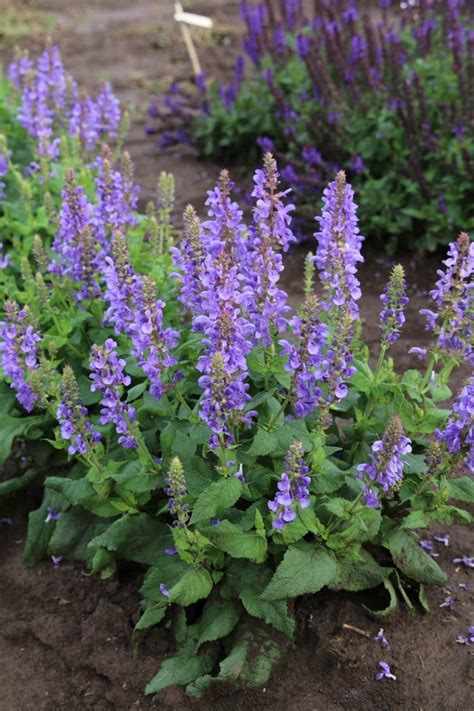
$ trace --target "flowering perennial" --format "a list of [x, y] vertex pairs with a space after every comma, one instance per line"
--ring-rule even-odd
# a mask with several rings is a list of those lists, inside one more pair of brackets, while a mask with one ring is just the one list
[[123, 387], [128, 387], [131, 382], [130, 376], [124, 374], [125, 361], [117, 356], [117, 343], [111, 339], [107, 339], [103, 346], [92, 345], [90, 365], [93, 372], [89, 375], [92, 381], [91, 390], [101, 392], [103, 396], [101, 402], [102, 406], [100, 420], [101, 424], [113, 423], [119, 436], [118, 441], [124, 448], [134, 448], [138, 447], [135, 435], [134, 423], [136, 419], [136, 411], [132, 406], [124, 403], [121, 399]]
[[404, 270], [401, 265], [396, 265], [393, 269], [386, 290], [380, 297], [384, 307], [380, 314], [380, 329], [382, 333], [382, 344], [386, 346], [391, 345], [397, 341], [400, 334], [400, 330], [405, 322], [404, 308], [409, 300], [406, 295], [406, 291]]
[[81, 454], [86, 454], [101, 438], [100, 433], [96, 432], [88, 418], [87, 408], [82, 403], [77, 382], [70, 366], [65, 366], [62, 379], [61, 388], [61, 401], [57, 409], [57, 417], [61, 430], [61, 436], [72, 443], [68, 447], [68, 455]]
[[0, 341], [1, 363], [4, 374], [11, 379], [10, 387], [16, 390], [18, 400], [29, 413], [33, 408], [38, 396], [33, 390], [28, 380], [28, 374], [34, 369], [38, 367], [37, 352], [37, 346], [41, 339], [37, 332], [32, 314], [28, 306], [21, 309], [15, 301], [8, 301], [4, 304], [5, 320], [0, 323]]
[[385, 494], [392, 491], [399, 485], [403, 477], [404, 462], [402, 456], [411, 452], [411, 443], [409, 438], [405, 436], [401, 421], [398, 416], [394, 416], [387, 429], [382, 440], [378, 440], [373, 443], [370, 463], [358, 464], [357, 471], [359, 476], [368, 479], [364, 496], [368, 508], [378, 508], [380, 504], [379, 496], [377, 490], [373, 487], [372, 482], [379, 485]]
[[351, 185], [347, 183], [345, 173], [340, 171], [324, 192], [322, 214], [315, 219], [319, 222], [319, 231], [315, 233], [318, 244], [315, 260], [323, 285], [324, 307], [328, 309], [339, 309], [344, 305], [354, 319], [358, 319], [359, 311], [357, 303], [361, 295], [360, 284], [356, 276], [357, 264], [362, 261], [361, 248], [363, 240], [358, 225], [357, 206], [354, 200], [354, 192]]
[[272, 522], [272, 527], [281, 531], [290, 523], [296, 519], [297, 513], [296, 505], [304, 509], [310, 505], [310, 500], [308, 487], [311, 481], [309, 474], [309, 468], [304, 461], [304, 446], [299, 442], [294, 442], [289, 449], [285, 461], [285, 470], [282, 474], [278, 483], [278, 492], [273, 500], [268, 502], [268, 507], [275, 516]]

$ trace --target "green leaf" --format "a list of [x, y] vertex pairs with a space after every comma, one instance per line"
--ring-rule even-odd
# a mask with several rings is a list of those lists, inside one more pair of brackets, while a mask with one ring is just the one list
[[11, 452], [12, 443], [15, 438], [24, 435], [30, 427], [36, 424], [40, 424], [44, 418], [36, 417], [24, 417], [26, 416], [13, 417], [8, 414], [0, 414], [0, 430], [1, 434], [0, 447], [0, 464], [4, 462], [9, 456]]
[[203, 568], [192, 567], [194, 568], [188, 568], [184, 574], [175, 584], [170, 590], [170, 595], [169, 599], [171, 603], [177, 603], [183, 606], [187, 606], [192, 604], [198, 600], [208, 597], [213, 587], [213, 581], [209, 571]]
[[374, 509], [364, 509], [352, 517], [347, 528], [340, 532], [331, 534], [327, 540], [326, 545], [331, 548], [336, 549], [344, 548], [353, 543], [361, 543], [373, 540], [377, 534], [382, 520], [381, 511]]
[[215, 663], [218, 653], [218, 646], [214, 645], [208, 646], [205, 650], [196, 655], [194, 644], [188, 644], [175, 656], [164, 661], [159, 671], [151, 681], [147, 684], [145, 691], [145, 695], [155, 694], [167, 687], [173, 685], [178, 685], [182, 686], [191, 683], [204, 674], [209, 673], [212, 669]]
[[202, 492], [199, 496], [193, 507], [193, 512], [191, 520], [192, 524], [198, 523], [203, 520], [208, 520], [215, 517], [219, 513], [232, 506], [237, 502], [240, 497], [242, 492], [242, 482], [236, 477], [229, 477], [213, 483]]
[[426, 516], [424, 512], [419, 510], [414, 510], [403, 520], [401, 528], [405, 529], [409, 529], [426, 528], [429, 522], [426, 520]]
[[337, 568], [334, 556], [331, 552], [315, 545], [304, 542], [301, 542], [289, 548], [277, 569], [270, 583], [266, 588], [261, 596], [262, 600], [275, 600], [296, 597], [300, 595], [314, 593], [333, 581], [337, 572]]
[[135, 626], [134, 630], [143, 630], [153, 626], [159, 624], [165, 616], [167, 607], [166, 603], [163, 607], [153, 606], [148, 608], [144, 612], [140, 618]]
[[49, 545], [50, 552], [54, 555], [62, 555], [74, 560], [87, 561], [92, 557], [92, 553], [88, 548], [88, 544], [93, 538], [101, 533], [107, 525], [104, 521], [100, 519], [91, 513], [78, 508], [74, 508], [62, 513], [54, 528]]
[[362, 550], [360, 559], [347, 556], [337, 556], [336, 560], [337, 566], [336, 576], [329, 586], [333, 590], [338, 590], [359, 591], [376, 587], [385, 581], [394, 569], [390, 567], [383, 567], [378, 564], [368, 552]]
[[177, 556], [167, 556], [165, 555], [157, 566], [150, 567], [145, 575], [144, 582], [140, 590], [143, 597], [153, 603], [163, 603], [164, 598], [160, 590], [160, 584], [164, 583], [170, 590], [182, 578], [189, 569], [189, 565], [183, 561]]
[[37, 477], [39, 472], [33, 469], [30, 469], [23, 474], [7, 480], [0, 483], [0, 497], [14, 494], [28, 487], [31, 482]]
[[109, 500], [99, 498], [92, 485], [85, 479], [75, 480], [63, 477], [48, 477], [45, 481], [45, 487], [63, 495], [66, 500], [71, 504], [75, 506], [81, 506], [91, 511], [99, 516], [108, 517], [116, 517], [118, 511], [117, 507]]
[[440, 585], [446, 584], [447, 580], [447, 576], [439, 566], [418, 544], [409, 534], [399, 529], [388, 538], [387, 546], [397, 567], [406, 575], [416, 581], [427, 584], [432, 583]]
[[470, 503], [474, 503], [474, 480], [470, 477], [464, 476], [456, 479], [448, 480], [447, 484], [448, 488], [449, 496], [454, 499]]
[[421, 475], [426, 473], [427, 469], [427, 465], [423, 454], [407, 454], [403, 456], [403, 459], [406, 463], [406, 469], [407, 473], [419, 474]]
[[88, 546], [92, 549], [104, 548], [110, 552], [114, 552], [117, 558], [148, 565], [159, 565], [165, 556], [164, 549], [172, 546], [172, 534], [168, 526], [147, 514], [142, 513], [135, 515], [126, 515], [109, 525], [106, 531], [92, 540]]
[[468, 511], [452, 506], [443, 505], [438, 507], [435, 511], [430, 514], [432, 520], [438, 523], [447, 525], [462, 524], [469, 524], [472, 520], [471, 514]]
[[267, 624], [271, 625], [276, 629], [286, 635], [289, 639], [293, 639], [295, 628], [295, 622], [293, 618], [289, 616], [288, 609], [288, 604], [286, 600], [264, 600], [260, 599], [259, 595], [247, 587], [241, 594], [241, 600], [244, 607], [247, 612], [254, 617], [264, 620]]
[[43, 501], [39, 508], [29, 513], [28, 522], [27, 537], [23, 557], [24, 562], [27, 567], [32, 567], [38, 563], [45, 555], [48, 549], [50, 540], [55, 528], [55, 523], [53, 520], [46, 523], [47, 511], [49, 505], [57, 511], [61, 511], [66, 508], [63, 497], [61, 495], [45, 490]]
[[398, 604], [398, 600], [396, 590], [394, 586], [389, 579], [383, 580], [383, 584], [389, 594], [389, 603], [387, 607], [383, 609], [379, 610], [373, 610], [369, 608], [364, 605], [363, 606], [371, 615], [377, 618], [382, 618], [386, 617], [394, 612], [397, 608]]
[[274, 452], [278, 445], [278, 439], [275, 432], [268, 432], [262, 429], [258, 429], [257, 433], [253, 441], [251, 446], [245, 454], [249, 455], [253, 457], [264, 456], [274, 453]]
[[203, 643], [217, 640], [225, 637], [230, 634], [240, 619], [240, 615], [234, 602], [225, 600], [210, 600], [206, 606], [199, 624], [200, 634], [197, 643], [198, 647]]
[[424, 610], [428, 613], [432, 612], [431, 611], [428, 599], [426, 593], [425, 586], [422, 584], [420, 584], [419, 589], [419, 601]]
[[267, 542], [265, 536], [256, 531], [244, 531], [243, 529], [227, 520], [223, 520], [218, 525], [209, 527], [202, 531], [205, 536], [218, 548], [235, 558], [247, 558], [256, 562], [261, 562], [265, 559], [267, 551]]

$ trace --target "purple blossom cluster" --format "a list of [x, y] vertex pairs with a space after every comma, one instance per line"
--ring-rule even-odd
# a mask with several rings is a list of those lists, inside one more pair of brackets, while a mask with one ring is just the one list
[[358, 228], [357, 206], [354, 200], [354, 192], [343, 171], [339, 171], [335, 181], [331, 182], [323, 194], [323, 206], [321, 216], [316, 218], [319, 223], [319, 231], [315, 233], [318, 244], [315, 260], [323, 286], [324, 309], [339, 309], [344, 305], [355, 320], [359, 317], [359, 311], [357, 303], [361, 296], [360, 284], [356, 276], [357, 264], [362, 261], [361, 248], [363, 239]]
[[407, 304], [409, 300], [406, 294], [406, 290], [404, 270], [401, 265], [396, 265], [393, 269], [386, 290], [380, 297], [384, 307], [380, 314], [380, 329], [382, 333], [382, 345], [389, 346], [396, 342], [399, 338], [400, 330], [405, 322], [404, 308]]
[[215, 189], [209, 193], [207, 202], [209, 219], [202, 225], [201, 240], [203, 247], [204, 259], [200, 271], [201, 300], [192, 321], [194, 331], [203, 334], [202, 343], [205, 351], [198, 361], [197, 368], [202, 374], [198, 383], [204, 390], [200, 415], [213, 431], [212, 446], [216, 446], [223, 436], [232, 442], [232, 425], [241, 422], [250, 425], [253, 412], [243, 412], [249, 399], [247, 378], [248, 372], [246, 358], [252, 346], [254, 327], [243, 312], [242, 305], [243, 300], [239, 264], [246, 262], [245, 228], [242, 222], [242, 211], [231, 198], [232, 185], [227, 172], [223, 171]]
[[109, 147], [104, 147], [101, 154], [96, 162], [97, 174], [95, 179], [97, 200], [94, 213], [94, 222], [97, 233], [103, 242], [116, 230], [123, 230], [137, 221], [134, 214], [137, 204], [139, 189], [134, 180], [133, 165], [128, 154], [123, 154], [121, 170], [115, 170], [112, 165]]
[[402, 456], [411, 452], [411, 440], [405, 436], [401, 421], [398, 416], [393, 416], [382, 439], [374, 442], [372, 448], [371, 461], [357, 466], [357, 478], [362, 478], [367, 482], [364, 491], [364, 499], [368, 508], [380, 508], [379, 494], [373, 485], [377, 484], [385, 494], [392, 492], [401, 484], [405, 463]]
[[20, 122], [37, 142], [39, 157], [55, 160], [59, 153], [59, 140], [56, 136], [57, 129], [66, 126], [70, 136], [78, 136], [86, 151], [94, 150], [104, 139], [115, 140], [118, 136], [121, 119], [119, 102], [112, 92], [109, 83], [103, 86], [95, 99], [79, 92], [76, 84], [66, 73], [57, 47], [48, 47], [34, 63], [27, 55], [21, 55], [9, 66], [8, 75], [14, 87], [21, 95], [18, 117]]
[[91, 351], [90, 365], [93, 372], [89, 376], [92, 381], [91, 392], [99, 391], [103, 395], [101, 403], [100, 422], [103, 426], [113, 422], [119, 436], [118, 441], [124, 448], [137, 448], [136, 432], [134, 424], [136, 420], [136, 411], [132, 406], [125, 403], [121, 400], [123, 388], [127, 388], [131, 382], [131, 378], [123, 372], [127, 362], [117, 356], [117, 343], [112, 339], [107, 339], [103, 346], [93, 345]]
[[322, 392], [321, 383], [329, 377], [329, 363], [327, 355], [327, 349], [329, 337], [329, 328], [319, 320], [319, 301], [314, 295], [306, 299], [300, 315], [294, 317], [288, 322], [296, 342], [280, 341], [283, 351], [288, 357], [285, 367], [292, 375], [293, 403], [296, 417], [304, 417], [313, 411], [320, 403]]
[[109, 305], [105, 315], [105, 322], [113, 325], [117, 334], [124, 333], [130, 337], [132, 344], [132, 355], [136, 358], [138, 366], [144, 371], [151, 383], [150, 391], [154, 398], [159, 400], [164, 392], [161, 376], [164, 370], [175, 365], [177, 360], [169, 353], [179, 341], [179, 333], [170, 328], [165, 328], [163, 324], [163, 310], [166, 303], [156, 298], [154, 282], [149, 278], [138, 275], [131, 264], [125, 240], [121, 232], [116, 232], [113, 239], [111, 256], [105, 257], [103, 272], [106, 285], [105, 298]]
[[29, 373], [38, 367], [37, 348], [42, 339], [37, 332], [33, 317], [27, 305], [21, 309], [16, 302], [9, 300], [4, 303], [4, 320], [0, 322], [0, 340], [1, 366], [6, 377], [11, 379], [11, 386], [17, 393], [17, 398], [21, 405], [29, 412], [33, 409], [38, 397], [28, 380]]
[[[445, 354], [464, 358], [469, 364], [474, 365], [474, 244], [467, 233], [461, 233], [457, 241], [450, 244], [447, 258], [444, 262], [446, 270], [438, 270], [439, 279], [434, 290], [430, 294], [434, 302], [436, 310], [428, 309], [423, 309], [419, 312], [427, 317], [427, 329], [435, 334], [437, 341], [436, 348]], [[411, 349], [422, 356], [427, 352], [420, 349]]]
[[89, 201], [82, 186], [77, 183], [73, 168], [67, 170], [65, 185], [61, 195], [62, 202], [59, 214], [59, 227], [53, 242], [53, 250], [58, 256], [51, 266], [52, 271], [70, 279], [77, 284], [76, 298], [80, 301], [98, 296], [100, 292], [97, 276], [102, 262], [104, 245], [98, 239], [98, 235], [94, 225], [94, 207]]
[[5, 149], [3, 151], [0, 145], [0, 201], [4, 200], [5, 196], [5, 191], [6, 183], [1, 179], [5, 178], [9, 171], [9, 158], [8, 154]]
[[450, 454], [458, 454], [461, 452], [465, 453], [464, 465], [471, 474], [474, 474], [474, 376], [471, 377], [462, 388], [452, 408], [451, 414], [445, 428], [436, 432], [436, 438], [446, 444], [447, 449]]
[[273, 500], [268, 502], [268, 507], [275, 516], [272, 522], [273, 529], [281, 530], [297, 518], [297, 505], [304, 509], [310, 505], [310, 500], [308, 487], [311, 481], [309, 474], [309, 468], [304, 461], [304, 448], [301, 442], [294, 442], [289, 448], [285, 461], [285, 470], [282, 474], [278, 483], [278, 492]]
[[275, 158], [268, 152], [264, 157], [264, 168], [256, 171], [254, 178], [254, 187], [252, 195], [256, 202], [253, 212], [253, 223], [249, 231], [249, 240], [245, 278], [244, 295], [246, 312], [255, 329], [255, 343], [261, 343], [266, 347], [271, 346], [273, 331], [280, 332], [286, 328], [285, 314], [291, 309], [287, 303], [287, 294], [277, 286], [283, 267], [281, 251], [285, 252], [296, 239], [291, 229], [291, 212], [295, 209], [293, 204], [284, 205], [283, 199], [289, 191], [278, 191], [279, 179]]
[[100, 441], [101, 437], [100, 433], [96, 432], [88, 418], [88, 412], [80, 397], [79, 388], [73, 372], [70, 366], [65, 366], [61, 384], [61, 400], [57, 408], [57, 418], [60, 426], [62, 438], [71, 442], [68, 448], [68, 455], [80, 454], [85, 455], [96, 444]]

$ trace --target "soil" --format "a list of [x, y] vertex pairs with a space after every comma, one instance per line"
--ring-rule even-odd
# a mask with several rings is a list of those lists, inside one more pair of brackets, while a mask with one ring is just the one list
[[[0, 528], [0, 711], [55, 709], [106, 711], [140, 709], [180, 710], [235, 709], [322, 711], [386, 709], [416, 711], [450, 711], [469, 707], [470, 648], [455, 642], [472, 621], [473, 595], [458, 585], [468, 581], [468, 570], [454, 567], [452, 558], [474, 552], [474, 531], [453, 526], [449, 548], [438, 545], [439, 561], [449, 573], [455, 605], [453, 611], [439, 607], [446, 595], [438, 588], [427, 591], [433, 614], [411, 617], [405, 608], [383, 623], [392, 648], [385, 652], [371, 639], [380, 626], [363, 608], [381, 602], [367, 596], [321, 594], [301, 600], [296, 607], [298, 638], [275, 670], [267, 688], [253, 691], [222, 689], [195, 703], [174, 686], [151, 699], [143, 697], [144, 684], [155, 674], [164, 658], [173, 653], [173, 642], [164, 629], [152, 629], [135, 645], [131, 635], [137, 612], [142, 570], [122, 568], [117, 579], [107, 582], [86, 575], [79, 565], [64, 562], [57, 571], [48, 559], [29, 571], [21, 564], [27, 514], [38, 502], [21, 497], [0, 503], [0, 517], [11, 516], [14, 525]], [[121, 99], [132, 106], [133, 125], [127, 147], [134, 160], [143, 203], [152, 198], [160, 170], [175, 174], [178, 212], [189, 202], [202, 207], [206, 190], [211, 187], [221, 166], [198, 160], [189, 148], [159, 152], [143, 130], [146, 106], [152, 94], [174, 79], [192, 75], [179, 30], [172, 21], [172, 0], [86, 0], [68, 3], [57, 0], [35, 0], [34, 11], [55, 14], [54, 42], [60, 45], [66, 67], [86, 89], [94, 88], [104, 79], [110, 80]], [[217, 24], [212, 37], [198, 36], [198, 53], [207, 74], [228, 77], [239, 49], [238, 2], [204, 0], [190, 3], [193, 11], [211, 16]], [[411, 290], [404, 335], [392, 349], [400, 368], [418, 366], [407, 349], [429, 342], [417, 310], [427, 305], [427, 291], [433, 284], [440, 257], [402, 256]], [[381, 292], [394, 260], [368, 251], [360, 274], [365, 293], [360, 303], [368, 342], [376, 356]], [[295, 305], [302, 297], [302, 261], [308, 245], [294, 249], [287, 258], [283, 285]], [[398, 680], [376, 681], [377, 664], [382, 658], [390, 663]], [[21, 41], [33, 51], [45, 42], [40, 30]], [[11, 48], [0, 48], [0, 59], [8, 60]], [[15, 2], [16, 8], [29, 7], [30, 3]], [[0, 0], [0, 9], [9, 2]]]

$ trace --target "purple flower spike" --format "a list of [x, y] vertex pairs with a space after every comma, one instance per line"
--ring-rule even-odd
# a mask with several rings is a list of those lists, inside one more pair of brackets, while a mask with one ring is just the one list
[[473, 278], [474, 272], [474, 244], [467, 233], [461, 233], [457, 241], [449, 246], [448, 257], [444, 262], [446, 270], [438, 270], [439, 279], [434, 290], [430, 292], [436, 310], [423, 309], [419, 312], [427, 317], [427, 329], [433, 332], [436, 338], [435, 350], [439, 350], [443, 354], [464, 358], [470, 365], [474, 364], [474, 353], [472, 323], [472, 304], [474, 284]]
[[170, 548], [168, 548], [164, 549], [164, 553], [169, 556], [172, 556], [177, 554], [177, 549], [174, 547]]
[[28, 381], [29, 374], [38, 367], [37, 354], [37, 344], [42, 340], [36, 331], [33, 316], [27, 305], [21, 310], [16, 302], [8, 300], [4, 303], [5, 320], [0, 322], [0, 362], [4, 375], [12, 381], [10, 387], [17, 391], [17, 398], [21, 405], [29, 412], [33, 409], [34, 405], [38, 398]]
[[376, 679], [379, 681], [385, 678], [389, 679], [396, 680], [397, 677], [392, 673], [390, 666], [387, 662], [383, 661], [378, 662], [381, 671], [376, 674]]
[[[366, 478], [379, 485], [384, 493], [389, 493], [397, 489], [403, 478], [404, 462], [402, 458], [404, 454], [411, 452], [411, 440], [405, 436], [402, 423], [398, 416], [394, 416], [390, 422], [382, 440], [377, 441], [373, 443], [370, 463], [362, 464], [357, 466], [357, 478]], [[370, 485], [365, 498], [367, 506], [373, 507], [373, 489]]]
[[319, 321], [319, 303], [316, 295], [311, 295], [306, 299], [299, 316], [294, 316], [289, 323], [297, 343], [291, 343], [286, 340], [279, 341], [283, 351], [288, 357], [285, 369], [292, 374], [292, 381], [294, 395], [293, 400], [294, 410], [297, 417], [304, 417], [315, 409], [319, 405], [322, 392], [321, 384], [329, 375], [329, 364], [326, 351], [328, 345], [329, 333], [328, 327]]
[[287, 304], [287, 294], [277, 286], [283, 267], [281, 251], [285, 252], [296, 239], [291, 229], [291, 211], [295, 209], [293, 204], [284, 205], [283, 199], [289, 191], [279, 191], [279, 175], [275, 161], [270, 152], [264, 155], [264, 168], [256, 171], [254, 178], [255, 185], [252, 195], [256, 203], [253, 212], [253, 223], [249, 232], [249, 249], [247, 265], [245, 272], [244, 301], [247, 314], [255, 329], [255, 343], [262, 342], [265, 347], [271, 346], [273, 333], [283, 331], [287, 325], [284, 314], [291, 309]]
[[87, 454], [93, 446], [100, 441], [101, 435], [93, 429], [92, 425], [88, 419], [88, 410], [83, 406], [77, 382], [71, 367], [67, 365], [64, 368], [61, 384], [61, 401], [58, 406], [56, 414], [61, 430], [61, 436], [66, 440], [71, 442], [68, 451], [68, 455], [81, 454]]
[[404, 270], [401, 265], [396, 265], [393, 269], [386, 291], [379, 297], [385, 306], [380, 315], [380, 327], [382, 334], [382, 343], [386, 346], [392, 345], [399, 337], [400, 330], [405, 321], [404, 308], [408, 302], [406, 291]]
[[285, 462], [285, 470], [282, 474], [278, 486], [278, 491], [274, 500], [268, 501], [268, 507], [276, 516], [271, 523], [274, 529], [283, 530], [287, 524], [296, 519], [297, 514], [296, 507], [297, 503], [303, 510], [310, 505], [308, 486], [311, 480], [308, 474], [309, 468], [304, 461], [304, 448], [300, 442], [295, 442], [289, 447]]
[[136, 419], [136, 412], [134, 408], [121, 401], [122, 389], [129, 386], [131, 381], [130, 376], [124, 374], [125, 360], [119, 358], [116, 351], [117, 343], [111, 339], [107, 339], [103, 346], [92, 345], [90, 365], [93, 371], [89, 377], [93, 382], [91, 386], [91, 392], [99, 391], [103, 394], [100, 421], [102, 425], [113, 423], [119, 436], [118, 441], [124, 448], [134, 448], [138, 447], [135, 435], [134, 423]]
[[170, 593], [167, 587], [164, 583], [161, 583], [159, 587], [161, 593], [165, 598], [169, 599], [170, 597]]
[[385, 649], [390, 649], [390, 644], [388, 640], [384, 635], [384, 631], [381, 627], [377, 634], [373, 639], [381, 643], [382, 647], [387, 648]]
[[54, 508], [49, 506], [47, 508], [47, 515], [45, 519], [45, 523], [48, 523], [52, 521], [58, 521], [61, 515], [60, 512], [56, 512]]
[[354, 201], [354, 193], [350, 184], [346, 182], [345, 172], [340, 171], [333, 182], [326, 188], [323, 194], [322, 216], [316, 218], [320, 226], [319, 231], [315, 234], [318, 244], [315, 260], [323, 285], [323, 294], [326, 308], [339, 310], [342, 306], [346, 305], [352, 317], [356, 320], [360, 314], [357, 302], [361, 296], [360, 284], [356, 276], [357, 264], [363, 261], [361, 250], [363, 238], [360, 234], [358, 226], [357, 207]]
[[474, 376], [472, 376], [465, 384], [452, 407], [452, 412], [444, 429], [436, 432], [436, 439], [444, 442], [450, 454], [460, 455], [464, 460], [464, 465], [471, 475], [474, 473]]

